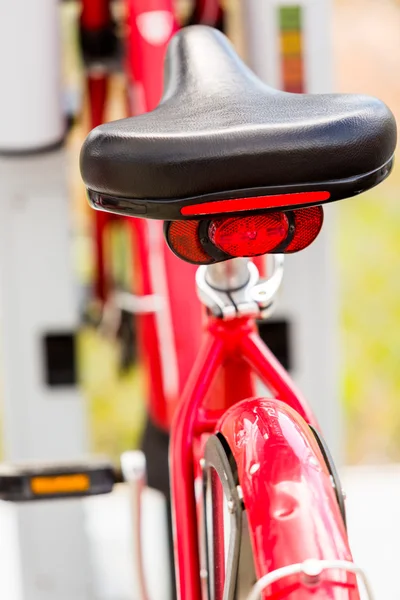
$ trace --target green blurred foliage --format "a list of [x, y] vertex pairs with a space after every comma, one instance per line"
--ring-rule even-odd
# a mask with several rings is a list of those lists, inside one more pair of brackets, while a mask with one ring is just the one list
[[86, 328], [81, 331], [79, 338], [80, 375], [83, 392], [87, 402], [92, 452], [109, 455], [117, 462], [122, 451], [136, 447], [139, 443], [145, 415], [144, 406], [144, 399], [146, 394], [143, 373], [137, 366], [122, 374], [119, 368], [120, 362], [118, 342], [103, 338], [95, 329]]
[[340, 265], [339, 280], [341, 307], [341, 340], [344, 397], [347, 420], [348, 459], [352, 462], [400, 460], [400, 228], [400, 205], [399, 201], [400, 171], [398, 167], [386, 182], [368, 193], [340, 204], [337, 231], [337, 246]]

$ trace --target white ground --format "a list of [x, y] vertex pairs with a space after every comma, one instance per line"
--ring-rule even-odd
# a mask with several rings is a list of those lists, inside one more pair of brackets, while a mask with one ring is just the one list
[[[399, 557], [400, 521], [400, 466], [383, 467], [352, 467], [343, 470], [342, 478], [347, 494], [347, 506], [350, 538], [355, 560], [366, 569], [378, 600], [400, 600]], [[129, 504], [125, 488], [121, 486], [113, 495], [86, 500], [87, 530], [90, 538], [96, 594], [96, 600], [137, 600], [132, 565], [132, 552], [130, 542], [130, 525]], [[145, 553], [151, 596], [151, 600], [168, 600], [168, 580], [165, 562], [166, 542], [163, 533], [162, 501], [156, 492], [147, 491], [145, 499], [144, 526], [146, 541]], [[19, 600], [14, 548], [17, 542], [13, 528], [13, 507], [0, 502], [0, 598], [6, 600]]]

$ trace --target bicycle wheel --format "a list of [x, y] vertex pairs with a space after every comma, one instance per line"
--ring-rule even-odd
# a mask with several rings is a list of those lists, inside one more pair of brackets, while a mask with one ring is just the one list
[[[203, 546], [202, 559], [203, 595], [211, 600], [246, 600], [257, 580], [277, 569], [309, 560], [352, 561], [345, 527], [328, 469], [314, 436], [308, 426], [298, 414], [282, 402], [269, 399], [252, 399], [237, 404], [228, 411], [219, 424], [218, 433], [210, 437], [205, 447], [203, 470]], [[361, 600], [355, 574], [337, 568], [324, 571], [319, 579], [311, 581], [299, 573], [286, 576], [264, 589], [260, 596], [264, 600]]]

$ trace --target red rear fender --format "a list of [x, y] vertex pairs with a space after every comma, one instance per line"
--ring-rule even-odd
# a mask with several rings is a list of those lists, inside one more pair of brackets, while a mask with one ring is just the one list
[[[239, 483], [242, 488], [244, 503], [247, 514], [257, 577], [284, 566], [310, 559], [331, 559], [352, 560], [345, 529], [328, 470], [313, 434], [304, 420], [286, 404], [272, 399], [249, 399], [233, 406], [220, 421], [219, 428], [229, 446], [237, 465]], [[278, 582], [265, 598], [295, 598], [299, 600], [359, 600], [359, 595], [356, 589], [354, 576], [338, 571], [327, 571], [323, 581], [317, 586], [310, 587], [304, 584], [298, 576]]]

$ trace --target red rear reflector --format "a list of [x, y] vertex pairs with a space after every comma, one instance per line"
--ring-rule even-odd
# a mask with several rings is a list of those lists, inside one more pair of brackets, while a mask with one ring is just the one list
[[285, 250], [285, 253], [292, 253], [302, 250], [311, 244], [317, 237], [321, 229], [323, 222], [323, 209], [321, 206], [309, 207], [311, 208], [300, 209], [293, 211], [295, 222], [295, 232], [292, 240]]
[[282, 244], [288, 235], [289, 223], [285, 213], [278, 212], [255, 216], [249, 216], [240, 218], [236, 217], [213, 221], [209, 227], [209, 237], [213, 244], [228, 255], [235, 257], [246, 257], [262, 255], [272, 251], [275, 248]]
[[200, 243], [198, 230], [199, 226], [199, 221], [194, 221], [175, 221], [170, 224], [167, 235], [167, 240], [172, 250], [183, 259], [198, 264], [208, 264], [213, 262], [213, 259], [205, 252]]
[[326, 201], [330, 198], [330, 193], [325, 191], [318, 191], [314, 192], [307, 192], [256, 197], [252, 198], [244, 198], [223, 200], [203, 203], [181, 207], [181, 214], [186, 216], [207, 215], [245, 211], [261, 209], [268, 209], [276, 207], [288, 208], [296, 205], [309, 204], [315, 204]]

